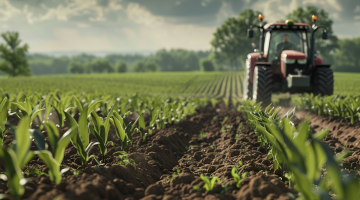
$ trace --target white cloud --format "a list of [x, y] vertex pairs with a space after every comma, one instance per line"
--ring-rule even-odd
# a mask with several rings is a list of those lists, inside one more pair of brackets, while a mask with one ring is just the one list
[[355, 21], [356, 20], [360, 20], [360, 15], [356, 15], [358, 16], [354, 16]]
[[143, 7], [136, 3], [130, 3], [126, 9], [125, 12], [128, 18], [129, 19], [134, 22], [138, 24], [149, 26], [159, 25], [164, 23], [165, 22], [164, 18], [157, 16], [154, 15], [144, 7]]
[[29, 11], [29, 7], [26, 3], [24, 6], [23, 12], [26, 17], [28, 22], [32, 24], [39, 21], [43, 21], [55, 19], [61, 21], [68, 21], [69, 17], [80, 15], [82, 14], [95, 13], [95, 17], [90, 17], [89, 20], [92, 21], [105, 21], [104, 13], [112, 11], [117, 11], [122, 9], [122, 7], [118, 2], [118, 0], [110, 0], [108, 7], [103, 7], [97, 4], [97, 0], [72, 0], [67, 2], [66, 6], [61, 5], [61, 4], [54, 8], [49, 8], [43, 4], [41, 5], [44, 10], [46, 10], [45, 14], [38, 14], [36, 17], [33, 12]]
[[0, 3], [0, 21], [7, 21], [12, 18], [20, 14], [21, 14], [21, 10], [18, 9], [11, 5], [9, 0], [1, 0]]

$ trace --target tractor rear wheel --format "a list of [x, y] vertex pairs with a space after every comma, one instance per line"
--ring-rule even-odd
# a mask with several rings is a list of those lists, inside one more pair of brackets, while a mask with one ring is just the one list
[[334, 90], [334, 86], [333, 71], [329, 68], [318, 68], [315, 73], [314, 80], [314, 95], [322, 95], [320, 96], [327, 95], [332, 95]]
[[253, 100], [258, 103], [262, 102], [263, 107], [264, 107], [268, 106], [271, 102], [272, 91], [273, 83], [272, 77], [273, 75], [273, 71], [271, 68], [262, 66], [256, 66], [254, 70], [253, 91]]
[[243, 83], [243, 99], [245, 100], [250, 99], [252, 98], [253, 86], [251, 82], [250, 81], [250, 63], [248, 63], [249, 61], [247, 60], [246, 62], [247, 64], [245, 68], [244, 78]]

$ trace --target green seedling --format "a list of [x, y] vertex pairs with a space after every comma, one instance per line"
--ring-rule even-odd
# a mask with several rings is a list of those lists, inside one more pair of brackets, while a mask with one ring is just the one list
[[191, 146], [185, 146], [185, 149], [188, 150], [193, 149], [193, 145], [189, 145]]
[[6, 176], [2, 176], [2, 179], [6, 179], [8, 182], [8, 186], [10, 190], [10, 194], [14, 200], [20, 199], [24, 192], [25, 191], [24, 186], [27, 181], [24, 177], [22, 171], [27, 163], [29, 162], [34, 155], [34, 152], [30, 151], [31, 143], [31, 135], [29, 131], [30, 121], [30, 116], [24, 116], [20, 121], [13, 135], [14, 136], [14, 140], [10, 147], [7, 150], [4, 146], [0, 147], [0, 156], [4, 162], [5, 172]]
[[30, 175], [35, 175], [39, 176], [43, 175], [46, 176], [50, 176], [46, 173], [39, 170], [41, 169], [35, 168], [31, 168], [23, 172], [29, 176]]
[[206, 138], [206, 132], [204, 131], [200, 133], [200, 138], [202, 139]]
[[223, 124], [228, 120], [228, 116], [226, 116], [221, 123], [221, 125], [225, 125]]
[[201, 173], [200, 178], [204, 181], [204, 185], [203, 188], [204, 188], [208, 191], [214, 190], [213, 189], [215, 185], [215, 183], [221, 184], [221, 180], [217, 177], [213, 177], [211, 178], [207, 177], [202, 174]]
[[8, 97], [5, 97], [0, 104], [0, 146], [2, 146], [2, 145], [7, 133], [8, 133], [8, 129], [5, 125], [5, 123], [7, 120], [7, 113], [10, 102], [7, 98]]
[[181, 172], [180, 168], [179, 170], [178, 168], [176, 172], [172, 174], [171, 178], [169, 179], [165, 182], [166, 184], [171, 182], [174, 177], [178, 176]]
[[[37, 115], [44, 109], [40, 109], [39, 106], [40, 105], [32, 106], [33, 105], [31, 102], [31, 97], [27, 97], [25, 100], [25, 102], [11, 102], [11, 104], [17, 107], [21, 112], [22, 116], [29, 116], [30, 118], [30, 126]], [[16, 115], [16, 117], [17, 115], [20, 120], [21, 118], [17, 113]]]
[[89, 159], [89, 153], [93, 146], [97, 145], [100, 143], [98, 142], [93, 142], [89, 143], [88, 123], [87, 122], [88, 106], [84, 106], [81, 112], [78, 123], [77, 124], [75, 120], [68, 112], [64, 112], [66, 117], [66, 119], [70, 127], [73, 127], [71, 131], [76, 133], [74, 134], [71, 133], [72, 136], [70, 140], [76, 149], [82, 161], [82, 165], [85, 169], [86, 165], [86, 164]]
[[51, 181], [53, 181], [57, 186], [61, 181], [62, 174], [69, 170], [67, 168], [60, 170], [60, 166], [62, 162], [64, 157], [64, 153], [66, 148], [70, 142], [71, 138], [76, 137], [76, 132], [72, 130], [77, 128], [74, 127], [65, 132], [61, 138], [58, 130], [54, 123], [50, 121], [44, 123], [48, 134], [50, 146], [51, 146], [52, 152], [48, 151], [44, 145], [39, 145], [41, 139], [36, 140], [38, 144], [39, 151], [35, 151], [34, 153], [39, 156], [49, 168], [49, 176]]
[[114, 154], [121, 154], [119, 155], [118, 156], [119, 161], [118, 163], [119, 165], [123, 165], [126, 166], [128, 164], [132, 165], [136, 171], [136, 164], [134, 160], [130, 158], [129, 160], [128, 155], [125, 151], [119, 151], [112, 154], [116, 155]]
[[102, 154], [103, 161], [105, 161], [105, 155], [107, 151], [107, 147], [109, 146], [113, 146], [113, 142], [111, 141], [107, 141], [110, 127], [110, 117], [112, 116], [113, 110], [112, 108], [105, 119], [104, 119], [98, 116], [95, 111], [92, 111], [91, 114], [91, 118], [90, 116], [93, 125], [89, 124], [89, 127], [90, 133], [94, 135], [97, 139], [101, 154]]
[[246, 172], [244, 173], [240, 176], [238, 172], [236, 167], [233, 167], [231, 173], [234, 179], [234, 180], [236, 183], [237, 188], [241, 188], [241, 180], [245, 178], [246, 177], [248, 173]]
[[75, 176], [79, 175], [79, 172], [76, 168], [73, 173]]
[[[139, 129], [135, 128], [135, 126], [139, 121], [139, 119], [144, 115], [139, 116], [132, 125], [131, 125], [126, 116], [125, 114], [124, 117], [120, 116], [117, 112], [114, 112], [114, 115], [111, 117], [110, 122], [114, 125], [118, 139], [120, 139], [121, 145], [122, 145], [122, 149], [125, 149], [127, 146], [132, 144], [132, 138], [135, 132], [139, 132]], [[144, 135], [143, 138], [144, 140]]]

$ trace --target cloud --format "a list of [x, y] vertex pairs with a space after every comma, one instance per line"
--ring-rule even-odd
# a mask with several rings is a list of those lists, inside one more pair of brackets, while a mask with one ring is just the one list
[[21, 10], [18, 9], [11, 4], [9, 0], [4, 0], [0, 1], [0, 21], [8, 21], [8, 20], [17, 16], [20, 14], [21, 14]]
[[127, 15], [128, 19], [138, 24], [149, 26], [159, 25], [164, 23], [164, 19], [163, 17], [159, 17], [154, 15], [150, 12], [144, 7], [136, 3], [130, 3], [127, 7], [125, 11], [126, 15]]

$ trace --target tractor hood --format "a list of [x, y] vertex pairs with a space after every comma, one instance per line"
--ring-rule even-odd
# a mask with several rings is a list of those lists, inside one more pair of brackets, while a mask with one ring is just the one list
[[284, 50], [283, 52], [282, 50], [281, 56], [282, 58], [293, 59], [306, 59], [306, 57], [305, 53], [297, 51], [291, 50]]

